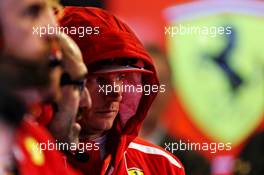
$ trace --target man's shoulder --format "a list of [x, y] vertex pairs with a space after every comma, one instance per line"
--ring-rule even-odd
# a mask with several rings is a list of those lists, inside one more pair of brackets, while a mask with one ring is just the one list
[[151, 160], [152, 163], [156, 163], [155, 162], [159, 163], [163, 163], [168, 165], [169, 166], [171, 165], [181, 169], [183, 169], [183, 167], [181, 163], [178, 159], [177, 157], [165, 150], [161, 147], [152, 143], [149, 142], [141, 138], [138, 137], [132, 141], [129, 145], [128, 148], [127, 153], [135, 156], [138, 156], [146, 160]]

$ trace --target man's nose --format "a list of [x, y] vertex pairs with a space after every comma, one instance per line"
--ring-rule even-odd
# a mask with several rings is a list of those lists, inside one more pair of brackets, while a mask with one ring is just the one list
[[122, 99], [122, 82], [112, 81], [110, 85], [112, 86], [112, 88], [111, 92], [106, 95], [107, 99], [111, 100], [112, 101], [116, 101], [120, 102]]
[[91, 108], [92, 104], [92, 102], [90, 94], [87, 88], [85, 87], [83, 92], [81, 96], [80, 105], [80, 107], [85, 107], [89, 109]]
[[57, 30], [58, 24], [54, 15], [52, 11], [53, 10], [49, 8], [47, 13], [41, 17], [41, 18], [38, 23], [40, 27], [44, 27], [45, 28], [45, 32], [44, 32], [42, 37], [47, 40], [52, 40], [56, 39], [58, 33]]

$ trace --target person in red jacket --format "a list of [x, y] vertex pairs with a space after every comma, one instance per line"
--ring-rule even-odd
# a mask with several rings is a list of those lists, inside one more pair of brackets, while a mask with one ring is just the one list
[[76, 42], [80, 48], [84, 57], [84, 61], [89, 70], [89, 74], [87, 77], [87, 87], [91, 94], [92, 102], [92, 107], [90, 111], [84, 111], [83, 118], [79, 121], [82, 127], [80, 138], [80, 142], [85, 143], [91, 143], [99, 146], [89, 150], [82, 156], [69, 156], [69, 161], [85, 174], [118, 174], [122, 175], [127, 174], [148, 174], [157, 175], [161, 174], [178, 175], [184, 175], [184, 168], [177, 158], [165, 150], [138, 137], [139, 130], [150, 106], [158, 91], [163, 89], [158, 82], [155, 69], [152, 60], [139, 40], [127, 25], [114, 16], [101, 9], [88, 7], [67, 7], [64, 11], [64, 15], [60, 22], [63, 27], [70, 28], [85, 28], [90, 30], [82, 38], [71, 32], [71, 36]]
[[[5, 76], [10, 84], [7, 84], [6, 81], [1, 81], [0, 86], [5, 88], [9, 88], [10, 92], [15, 99], [8, 98], [8, 102], [4, 99], [0, 99], [2, 109], [2, 102], [10, 107], [6, 117], [11, 122], [15, 122], [15, 118], [14, 114], [19, 111], [20, 106], [16, 105], [15, 100], [19, 100], [23, 104], [22, 107], [27, 107], [29, 103], [49, 100], [48, 98], [55, 98], [59, 86], [60, 66], [58, 66], [61, 61], [54, 56], [54, 50], [58, 49], [57, 43], [55, 35], [46, 35], [41, 37], [33, 34], [33, 27], [39, 27], [56, 26], [55, 18], [52, 12], [52, 8], [48, 3], [56, 0], [0, 0], [0, 53], [9, 56], [0, 57], [4, 63], [15, 69], [7, 69], [8, 75], [1, 69], [0, 74]], [[41, 143], [50, 142], [55, 142], [45, 128], [41, 127], [31, 118], [27, 110], [18, 113], [22, 116], [18, 119], [25, 118], [13, 127], [1, 122], [6, 128], [2, 128], [7, 131], [8, 135], [1, 130], [1, 134], [6, 134], [2, 138], [6, 139], [4, 147], [9, 148], [0, 150], [1, 157], [4, 150], [4, 155], [8, 155], [7, 159], [3, 159], [6, 165], [4, 167], [0, 166], [0, 174], [41, 175], [51, 175], [58, 174], [75, 175], [77, 173], [67, 167], [61, 153], [52, 148], [43, 150], [38, 149]], [[43, 86], [34, 85], [34, 82], [43, 83], [41, 78], [47, 79]], [[9, 171], [10, 167], [15, 167], [14, 170]], [[43, 67], [44, 65], [45, 69], [37, 69]], [[1, 116], [3, 111], [0, 110]], [[22, 75], [20, 71], [24, 72]], [[7, 104], [10, 102], [12, 105]], [[37, 74], [41, 74], [41, 77]]]
[[[81, 53], [78, 47], [71, 38], [64, 34], [60, 34], [58, 37], [59, 44], [62, 50], [62, 68], [63, 72], [60, 83], [61, 85], [61, 98], [56, 103], [57, 109], [54, 113], [54, 115], [48, 125], [50, 133], [47, 132], [40, 124], [35, 121], [30, 121], [28, 117], [22, 123], [17, 134], [17, 147], [15, 153], [19, 163], [19, 170], [21, 174], [25, 174], [30, 170], [30, 174], [61, 174], [72, 175], [76, 174], [67, 163], [64, 155], [58, 151], [66, 151], [70, 152], [76, 150], [71, 150], [71, 145], [79, 145], [79, 139], [80, 125], [76, 121], [77, 113], [79, 108], [89, 109], [91, 105], [89, 93], [85, 85], [85, 78], [88, 72], [83, 62]], [[55, 141], [52, 136], [56, 139]]]

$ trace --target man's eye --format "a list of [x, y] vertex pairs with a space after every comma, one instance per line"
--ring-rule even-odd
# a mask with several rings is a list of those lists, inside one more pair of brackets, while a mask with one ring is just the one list
[[85, 87], [84, 85], [77, 85], [75, 86], [80, 92], [84, 92], [83, 91]]
[[24, 17], [25, 16], [33, 18], [37, 18], [40, 14], [44, 7], [39, 4], [34, 4], [36, 5], [32, 5], [27, 8], [24, 12], [23, 15], [24, 13]]
[[82, 85], [78, 84], [80, 85], [74, 84], [76, 85], [73, 85], [75, 89], [79, 91], [80, 95], [81, 94], [83, 93], [85, 88], [85, 84]]
[[126, 75], [124, 74], [119, 74], [117, 78], [118, 81], [121, 81], [126, 78]]
[[97, 83], [100, 84], [106, 84], [107, 82], [105, 78], [101, 77], [97, 77], [96, 80]]

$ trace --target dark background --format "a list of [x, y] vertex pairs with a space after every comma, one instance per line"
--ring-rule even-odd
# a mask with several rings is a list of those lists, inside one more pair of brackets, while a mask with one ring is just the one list
[[104, 8], [105, 6], [105, 0], [61, 0], [61, 3], [65, 6], [88, 6], [99, 7]]

